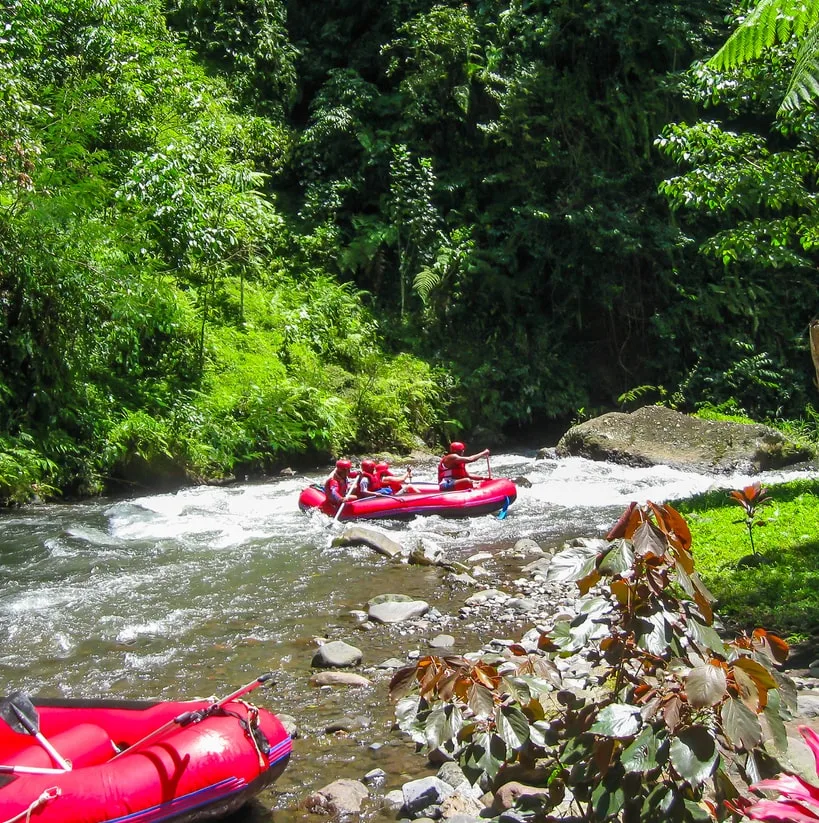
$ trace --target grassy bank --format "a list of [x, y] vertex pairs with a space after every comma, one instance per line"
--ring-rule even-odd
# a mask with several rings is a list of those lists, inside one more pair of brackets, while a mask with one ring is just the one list
[[730, 499], [725, 491], [714, 491], [672, 504], [685, 516], [692, 533], [694, 556], [700, 575], [717, 598], [717, 609], [723, 617], [747, 629], [761, 626], [779, 633], [793, 641], [803, 640], [819, 631], [819, 480], [800, 480], [767, 488], [771, 503], [760, 510], [759, 517], [766, 524], [753, 529], [754, 541], [759, 557], [753, 557], [743, 509]]

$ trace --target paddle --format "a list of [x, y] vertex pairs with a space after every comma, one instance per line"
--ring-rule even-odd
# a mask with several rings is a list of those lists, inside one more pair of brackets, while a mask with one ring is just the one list
[[39, 730], [39, 717], [36, 709], [30, 699], [24, 694], [20, 692], [15, 692], [0, 702], [0, 715], [8, 724], [13, 731], [34, 736], [40, 744], [60, 767], [64, 771], [70, 771], [72, 767], [70, 763], [58, 753], [52, 745]]
[[488, 479], [492, 479], [491, 465], [490, 462], [489, 456], [487, 453], [486, 457], [487, 465]]
[[359, 473], [353, 483], [351, 488], [340, 504], [332, 520], [332, 523], [337, 523], [346, 504], [352, 497], [358, 485], [362, 475]]
[[158, 737], [175, 726], [183, 727], [191, 724], [200, 722], [228, 703], [234, 701], [258, 687], [267, 683], [274, 677], [273, 673], [266, 673], [228, 695], [200, 709], [182, 713], [120, 752], [113, 757], [112, 761], [133, 750], [143, 745], [148, 741]]

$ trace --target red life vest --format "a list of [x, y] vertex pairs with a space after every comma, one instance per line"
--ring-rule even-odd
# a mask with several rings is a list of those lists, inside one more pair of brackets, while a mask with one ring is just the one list
[[341, 502], [346, 495], [348, 490], [348, 480], [339, 478], [334, 472], [328, 479], [325, 484], [324, 489], [326, 499], [337, 505]]
[[375, 473], [361, 471], [361, 480], [359, 480], [359, 490], [365, 493], [372, 493], [377, 491], [384, 486], [383, 485], [378, 477]]
[[439, 486], [442, 481], [449, 479], [456, 480], [467, 477], [466, 463], [460, 462], [452, 467], [448, 467], [445, 465], [444, 458], [449, 455], [445, 455], [441, 460], [438, 466], [438, 478]]

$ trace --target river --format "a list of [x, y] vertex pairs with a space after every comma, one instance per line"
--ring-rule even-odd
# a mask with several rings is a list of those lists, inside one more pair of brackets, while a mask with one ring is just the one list
[[[471, 592], [451, 589], [441, 568], [402, 565], [363, 548], [333, 548], [330, 540], [344, 528], [319, 514], [301, 514], [296, 503], [301, 488], [324, 477], [318, 472], [265, 483], [183, 489], [177, 493], [66, 504], [38, 504], [0, 514], [0, 675], [5, 690], [46, 696], [181, 699], [229, 693], [267, 670], [277, 674], [274, 688], [254, 692], [255, 703], [296, 718], [300, 731], [289, 767], [278, 783], [235, 821], [289, 823], [306, 817], [299, 805], [308, 792], [341, 777], [360, 777], [377, 766], [387, 773], [382, 792], [429, 772], [422, 757], [392, 729], [386, 687], [391, 672], [375, 668], [378, 663], [424, 647], [429, 637], [443, 630], [456, 636], [463, 652], [479, 644], [474, 627], [459, 627], [458, 607]], [[662, 502], [715, 487], [737, 488], [751, 479], [686, 473], [663, 467], [639, 469], [575, 458], [537, 460], [533, 451], [493, 455], [492, 475], [528, 479], [503, 521], [492, 516], [463, 520], [429, 518], [377, 524], [408, 548], [429, 540], [458, 560], [480, 551], [498, 552], [526, 536], [547, 547], [572, 536], [605, 534], [630, 500]], [[442, 614], [425, 635], [400, 626], [381, 626], [363, 633], [349, 613], [386, 591], [406, 593], [426, 600]], [[315, 689], [308, 684], [318, 637], [346, 640], [365, 651], [361, 671], [375, 683], [368, 689]], [[326, 726], [341, 718], [353, 719], [358, 729], [349, 733], [325, 733]], [[778, 482], [803, 474], [788, 472], [761, 475], [762, 482]], [[432, 479], [434, 466], [417, 467], [413, 479]]]

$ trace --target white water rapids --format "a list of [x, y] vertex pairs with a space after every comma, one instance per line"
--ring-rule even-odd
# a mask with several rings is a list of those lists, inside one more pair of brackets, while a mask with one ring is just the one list
[[[326, 476], [318, 472], [266, 483], [184, 489], [176, 493], [68, 504], [35, 505], [0, 514], [0, 675], [5, 693], [17, 690], [44, 696], [182, 698], [227, 693], [269, 669], [277, 672], [277, 688], [258, 697], [260, 704], [295, 716], [305, 732], [279, 790], [267, 795], [261, 819], [288, 818], [305, 787], [317, 788], [340, 776], [360, 776], [375, 763], [392, 763], [397, 784], [415, 755], [393, 740], [393, 760], [364, 747], [368, 743], [384, 744], [390, 736], [388, 708], [381, 684], [365, 699], [354, 698], [371, 729], [340, 744], [322, 733], [327, 719], [350, 710], [349, 697], [317, 691], [308, 684], [316, 635], [344, 639], [364, 649], [366, 665], [419, 646], [419, 641], [383, 626], [363, 636], [347, 615], [374, 595], [390, 591], [410, 593], [446, 609], [442, 570], [399, 565], [362, 548], [331, 548], [329, 539], [344, 528], [320, 514], [302, 515], [296, 503], [301, 488]], [[686, 473], [663, 467], [640, 469], [579, 459], [536, 460], [533, 452], [493, 455], [492, 475], [529, 479], [503, 521], [491, 516], [465, 520], [430, 518], [376, 524], [409, 548], [422, 539], [433, 541], [455, 559], [512, 545], [525, 536], [550, 546], [570, 537], [604, 535], [631, 500], [663, 502], [716, 487], [737, 488], [759, 478], [768, 483], [805, 475], [795, 472], [768, 473], [757, 478]], [[416, 468], [415, 480], [433, 480], [433, 466]]]

